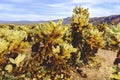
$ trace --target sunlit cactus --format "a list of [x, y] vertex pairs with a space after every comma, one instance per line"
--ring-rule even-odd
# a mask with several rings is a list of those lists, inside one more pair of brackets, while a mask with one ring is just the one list
[[119, 49], [120, 47], [120, 24], [116, 25], [117, 26], [113, 25], [112, 25], [106, 28], [106, 36], [105, 36], [107, 43], [108, 43], [106, 47], [111, 47], [113, 49]]
[[[69, 27], [65, 26], [66, 27], [62, 26], [62, 22], [61, 20], [57, 23], [55, 23], [51, 21], [50, 23], [47, 23], [43, 25], [40, 25], [40, 32], [38, 33], [40, 40], [41, 43], [42, 41], [43, 46], [41, 51], [40, 52], [41, 54], [46, 56], [45, 58], [50, 55], [51, 57], [55, 57], [53, 56], [58, 55], [58, 57], [63, 58], [64, 58], [66, 54], [66, 57], [68, 53], [68, 55], [72, 55], [69, 53], [74, 52], [75, 52], [76, 48], [74, 51], [74, 48], [72, 46], [68, 45], [66, 38], [66, 36], [65, 36], [68, 29], [68, 28]], [[67, 57], [70, 58], [70, 56]], [[69, 32], [68, 34], [70, 34]]]
[[86, 64], [87, 60], [86, 57], [90, 55], [90, 54], [95, 55], [93, 54], [97, 53], [98, 49], [103, 47], [104, 45], [104, 40], [102, 36], [104, 34], [101, 32], [91, 24], [89, 22], [89, 16], [88, 9], [85, 9], [79, 6], [78, 6], [74, 9], [73, 10], [73, 15], [71, 19], [71, 23], [72, 29], [71, 27], [72, 31], [72, 36], [73, 40], [72, 38], [72, 43], [74, 47], [79, 49], [80, 52], [81, 50], [81, 58]]
[[[67, 63], [70, 58], [72, 57], [71, 53], [78, 51], [76, 50], [78, 49], [74, 48], [73, 47], [69, 42], [69, 38], [71, 34], [69, 30], [69, 26], [66, 26], [62, 25], [62, 20], [60, 20], [56, 23], [52, 21], [51, 21], [48, 23], [40, 24], [36, 26], [35, 30], [36, 32], [34, 33], [38, 35], [38, 37], [36, 39], [36, 46], [34, 45], [32, 46], [33, 48], [34, 49], [35, 46], [36, 48], [37, 46], [38, 50], [33, 50], [33, 53], [35, 51], [36, 53], [35, 55], [40, 58], [40, 64], [41, 64], [45, 66], [49, 69], [51, 70], [50, 74], [56, 74], [60, 73], [63, 68], [66, 70], [68, 65]], [[47, 67], [48, 66], [50, 67]]]
[[[71, 19], [71, 25], [75, 27], [78, 27], [78, 31], [79, 29], [81, 30], [82, 28], [89, 27], [88, 25], [89, 24], [89, 13], [88, 13], [88, 9], [84, 9], [84, 8], [82, 8], [81, 6], [77, 6], [73, 9], [73, 14]], [[79, 27], [78, 26], [79, 26]]]
[[0, 49], [0, 55], [3, 55], [5, 52], [6, 54], [6, 52], [8, 48], [9, 42], [5, 41], [7, 40], [1, 39], [0, 40], [0, 46], [1, 44]]
[[116, 65], [115, 66], [110, 68], [111, 73], [109, 77], [111, 78], [109, 79], [119, 80], [120, 78], [120, 64]]

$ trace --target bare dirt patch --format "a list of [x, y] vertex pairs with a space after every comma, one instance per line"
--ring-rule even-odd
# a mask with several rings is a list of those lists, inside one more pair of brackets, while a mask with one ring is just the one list
[[[94, 67], [90, 66], [92, 67], [85, 66], [81, 69], [86, 73], [87, 77], [87, 78], [74, 78], [74, 80], [110, 80], [109, 76], [111, 73], [109, 69], [111, 69], [109, 68], [113, 66], [113, 63], [116, 57], [117, 52], [115, 51], [101, 50], [100, 49], [96, 55], [100, 58], [99, 59], [103, 60], [101, 62], [101, 66], [98, 68], [97, 68], [93, 66]], [[76, 76], [80, 76], [80, 75], [75, 73], [76, 75]], [[75, 75], [73, 76], [75, 77]]]

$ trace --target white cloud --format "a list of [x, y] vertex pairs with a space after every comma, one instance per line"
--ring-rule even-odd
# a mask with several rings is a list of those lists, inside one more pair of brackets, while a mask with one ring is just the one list
[[[48, 16], [50, 15], [47, 16], [34, 14], [11, 14], [7, 13], [9, 14], [0, 14], [1, 18], [0, 17], [1, 20], [13, 21], [18, 20], [16, 21], [23, 20], [35, 21], [44, 20], [51, 20], [63, 18], [66, 16]], [[12, 20], [10, 20], [10, 19], [11, 19]]]
[[9, 0], [9, 1], [17, 3], [21, 3], [28, 2], [28, 3], [33, 1], [35, 0]]
[[99, 17], [113, 15], [120, 14], [120, 8], [118, 9], [111, 10], [103, 8], [96, 8], [90, 7], [92, 8], [89, 8], [90, 17]]
[[11, 11], [13, 8], [13, 6], [9, 4], [0, 4], [0, 10], [2, 10]]
[[65, 9], [69, 9], [69, 10], [74, 7], [76, 6], [72, 5], [72, 3], [70, 2], [66, 2], [68, 3], [62, 3], [50, 4], [45, 4], [48, 6], [54, 8], [56, 8], [61, 9], [59, 8]]
[[117, 6], [114, 6], [117, 11], [120, 11], [120, 5], [115, 5]]
[[80, 3], [86, 3], [93, 4], [106, 3], [104, 2], [109, 3], [114, 3], [112, 2], [120, 3], [120, 1], [118, 0], [72, 0], [72, 2], [77, 4]]
[[48, 4], [49, 7], [61, 7], [65, 6], [65, 3], [59, 3], [55, 4]]
[[68, 15], [72, 14], [72, 10], [71, 12], [65, 11], [63, 12], [58, 12], [58, 14], [67, 15]]
[[[58, 15], [56, 14], [61, 15], [67, 15], [65, 17], [71, 16], [72, 15], [72, 11], [75, 6], [71, 4], [73, 3], [70, 2], [66, 2], [68, 3], [60, 3], [52, 4], [48, 4], [49, 7], [51, 7], [51, 9], [54, 9], [54, 14], [55, 14]], [[51, 14], [51, 13], [50, 12], [50, 14]]]
[[73, 0], [73, 3], [80, 3], [82, 1], [80, 0]]

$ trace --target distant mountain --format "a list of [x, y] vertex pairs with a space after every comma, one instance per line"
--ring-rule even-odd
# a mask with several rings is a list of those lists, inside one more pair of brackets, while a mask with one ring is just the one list
[[22, 20], [20, 21], [0, 21], [0, 24], [11, 24], [22, 25], [20, 24], [25, 25], [33, 25], [44, 22], [45, 21], [32, 21]]
[[[98, 17], [90, 18], [90, 23], [94, 23], [92, 24], [95, 25], [106, 22], [106, 23], [111, 24], [118, 24], [120, 21], [120, 15], [113, 15], [109, 16], [103, 17]], [[0, 21], [0, 24], [19, 24], [32, 25], [39, 24], [37, 23], [50, 22], [48, 21], [30, 21], [23, 20], [19, 21]], [[65, 18], [63, 19], [63, 21], [64, 19], [63, 24], [69, 24], [70, 22], [70, 17]], [[57, 20], [59, 19], [55, 20], [52, 21], [56, 22], [59, 21]]]
[[106, 22], [106, 23], [111, 24], [116, 24], [120, 23], [120, 15], [110, 15], [112, 16], [102, 17], [90, 18], [90, 22], [94, 24], [95, 25]]

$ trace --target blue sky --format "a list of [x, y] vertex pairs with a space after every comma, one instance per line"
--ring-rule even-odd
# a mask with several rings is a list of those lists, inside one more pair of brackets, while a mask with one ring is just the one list
[[0, 20], [5, 21], [10, 21], [27, 20], [33, 21], [44, 20], [51, 20], [61, 18], [70, 17], [72, 15], [72, 11], [73, 9], [76, 5], [80, 5], [85, 8], [89, 8], [90, 17], [95, 17], [106, 16], [111, 15], [120, 14], [120, 1], [118, 0], [0, 0]]

